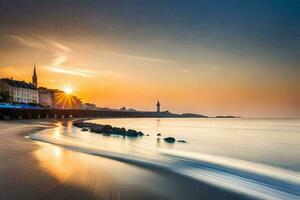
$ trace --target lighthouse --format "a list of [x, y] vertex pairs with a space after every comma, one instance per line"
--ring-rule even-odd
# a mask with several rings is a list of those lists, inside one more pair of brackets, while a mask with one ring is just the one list
[[157, 112], [160, 113], [160, 102], [158, 100], [156, 105], [157, 107]]

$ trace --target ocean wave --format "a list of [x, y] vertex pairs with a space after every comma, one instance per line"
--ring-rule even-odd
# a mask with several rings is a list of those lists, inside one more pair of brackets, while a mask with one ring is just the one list
[[104, 157], [144, 167], [165, 170], [178, 174], [228, 190], [249, 196], [259, 199], [285, 199], [289, 200], [300, 199], [300, 174], [296, 172], [258, 163], [229, 158], [206, 154], [202, 154], [168, 149], [161, 149], [154, 151], [147, 151], [147, 153], [142, 149], [135, 148], [134, 150], [125, 149], [120, 146], [108, 145], [98, 145], [82, 140], [82, 138], [67, 134], [61, 134], [62, 130], [57, 134], [59, 127], [52, 130], [42, 131], [35, 134], [29, 135], [30, 139], [41, 141], [61, 146], [71, 150]]

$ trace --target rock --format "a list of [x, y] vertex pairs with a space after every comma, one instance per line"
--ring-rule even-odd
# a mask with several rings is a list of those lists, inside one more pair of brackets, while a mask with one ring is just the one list
[[126, 129], [123, 127], [120, 129], [124, 132], [126, 132]]
[[143, 132], [139, 131], [137, 132], [139, 136], [144, 136]]
[[102, 134], [106, 136], [111, 135], [119, 135], [123, 136], [134, 137], [143, 136], [144, 134], [143, 132], [130, 129], [126, 131], [126, 129], [124, 128], [113, 127], [110, 125], [104, 125], [92, 123], [81, 121], [76, 121], [72, 123], [74, 124], [73, 125], [79, 128], [83, 128], [80, 130], [85, 131], [90, 131], [90, 132]]
[[139, 136], [138, 132], [132, 129], [128, 129], [130, 130], [127, 130], [126, 136], [131, 137], [138, 137]]
[[184, 143], [188, 143], [184, 140], [177, 140], [177, 142]]
[[149, 136], [149, 134], [146, 135]]
[[83, 122], [73, 122], [73, 125], [77, 127], [82, 128], [83, 126]]
[[111, 134], [120, 135], [124, 135], [122, 136], [126, 135], [126, 130], [121, 128], [113, 127], [111, 131]]
[[90, 132], [99, 133], [103, 133], [103, 127], [97, 126], [98, 127], [95, 126], [91, 128], [90, 131]]
[[176, 141], [174, 137], [167, 137], [163, 139], [165, 140], [163, 141], [170, 143], [174, 143]]
[[161, 136], [161, 133], [157, 133], [157, 136]]
[[105, 133], [112, 130], [113, 127], [110, 125], [104, 125], [103, 128], [102, 128], [104, 133]]
[[126, 136], [130, 137], [134, 137], [143, 136], [145, 135], [140, 131], [137, 131], [132, 129], [129, 129], [128, 131], [127, 129]]

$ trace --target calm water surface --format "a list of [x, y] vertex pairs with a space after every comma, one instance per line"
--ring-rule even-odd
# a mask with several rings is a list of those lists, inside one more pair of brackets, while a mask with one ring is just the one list
[[[114, 126], [121, 127], [130, 128], [141, 131], [151, 136], [135, 140], [127, 145], [134, 147], [147, 148], [160, 148], [199, 153], [204, 153], [227, 157], [279, 166], [288, 169], [300, 171], [300, 119], [204, 119], [198, 118], [188, 119], [165, 119], [141, 118], [139, 119], [104, 119], [92, 120], [92, 122], [103, 124], [110, 124]], [[163, 137], [171, 136], [180, 139], [186, 140], [189, 143], [181, 144], [183, 143], [168, 144], [163, 141], [157, 140], [156, 133], [161, 133]]]
[[[113, 126], [129, 128], [144, 132], [146, 136], [139, 138], [126, 138], [119, 136], [107, 136], [86, 132], [82, 132], [79, 128], [73, 127], [71, 123], [66, 126], [59, 125], [54, 129], [46, 130], [29, 136], [33, 139], [59, 145], [79, 152], [102, 156], [141, 166], [160, 168], [166, 170], [192, 178], [192, 179], [255, 198], [262, 199], [300, 199], [300, 119], [294, 119], [200, 119], [174, 119], [137, 118], [133, 119], [103, 119], [91, 120], [92, 122], [102, 124], [109, 124]], [[169, 144], [163, 141], [163, 137], [173, 136], [178, 140], [186, 140], [188, 143], [179, 143]], [[157, 133], [162, 133], [161, 137], [157, 137]]]

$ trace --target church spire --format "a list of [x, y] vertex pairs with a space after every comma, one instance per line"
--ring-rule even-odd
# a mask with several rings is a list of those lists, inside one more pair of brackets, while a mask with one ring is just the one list
[[33, 73], [32, 80], [33, 85], [37, 88], [38, 84], [37, 86], [37, 79], [36, 68], [36, 64], [34, 64], [34, 69]]

